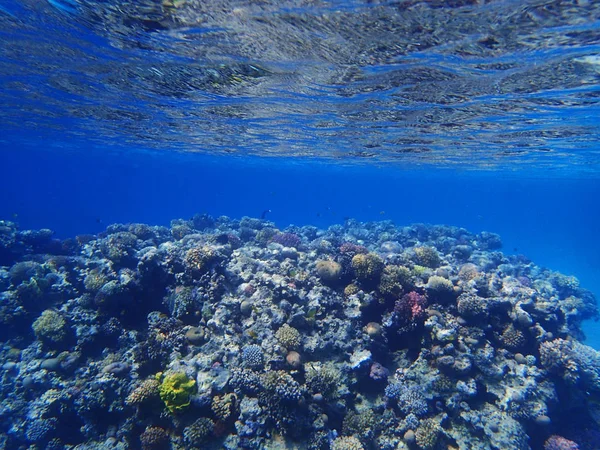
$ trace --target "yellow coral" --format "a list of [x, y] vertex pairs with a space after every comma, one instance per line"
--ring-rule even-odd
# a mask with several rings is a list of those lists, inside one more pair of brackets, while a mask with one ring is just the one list
[[357, 285], [352, 283], [352, 284], [347, 285], [344, 290], [344, 295], [348, 297], [352, 295], [357, 294], [360, 290], [360, 289]]
[[189, 406], [191, 396], [195, 390], [195, 380], [188, 378], [186, 374], [181, 372], [177, 372], [166, 375], [162, 380], [159, 390], [160, 397], [163, 401], [170, 412], [174, 413], [182, 410]]

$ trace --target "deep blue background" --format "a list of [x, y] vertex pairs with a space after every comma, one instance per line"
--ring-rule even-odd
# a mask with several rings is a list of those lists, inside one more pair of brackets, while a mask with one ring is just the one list
[[[51, 228], [61, 237], [98, 232], [113, 222], [141, 222], [166, 225], [174, 218], [188, 218], [197, 212], [238, 218], [244, 215], [258, 217], [265, 208], [273, 210], [267, 217], [281, 227], [291, 224], [324, 226], [342, 222], [346, 215], [363, 221], [389, 219], [401, 225], [417, 222], [457, 225], [475, 232], [485, 230], [499, 233], [503, 237], [505, 253], [523, 253], [538, 264], [578, 277], [583, 285], [600, 296], [600, 211], [597, 200], [600, 196], [600, 180], [587, 178], [530, 178], [523, 174], [462, 172], [457, 170], [406, 170], [368, 166], [341, 167], [330, 163], [302, 163], [273, 159], [256, 159], [134, 152], [128, 155], [90, 150], [45, 149], [41, 150], [4, 148], [0, 154], [0, 218], [16, 220], [22, 228]], [[587, 327], [590, 344], [600, 348], [600, 332], [595, 332], [596, 324]]]

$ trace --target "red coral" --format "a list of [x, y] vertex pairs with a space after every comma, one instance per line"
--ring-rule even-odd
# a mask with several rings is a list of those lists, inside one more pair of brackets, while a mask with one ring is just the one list
[[427, 303], [426, 297], [416, 292], [412, 291], [396, 301], [394, 309], [394, 314], [399, 325], [403, 326], [413, 324], [425, 316], [425, 310]]
[[551, 435], [547, 440], [544, 445], [544, 450], [579, 450], [578, 444], [572, 441], [560, 436], [556, 435]]

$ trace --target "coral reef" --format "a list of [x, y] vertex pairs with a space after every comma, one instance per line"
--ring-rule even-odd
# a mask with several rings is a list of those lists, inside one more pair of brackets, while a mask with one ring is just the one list
[[114, 224], [101, 234], [60, 241], [48, 230], [20, 231], [10, 222], [0, 222], [0, 347], [3, 360], [0, 373], [0, 443], [6, 448], [230, 449], [295, 448], [319, 449], [442, 449], [450, 448], [540, 450], [599, 448], [600, 353], [583, 344], [582, 321], [599, 317], [595, 299], [576, 279], [540, 267], [519, 257], [500, 254], [501, 239], [493, 233], [472, 234], [457, 227], [418, 225], [399, 227], [390, 222], [360, 223], [351, 219], [322, 231], [310, 226], [279, 229], [264, 219], [199, 216], [160, 227], [137, 224]]

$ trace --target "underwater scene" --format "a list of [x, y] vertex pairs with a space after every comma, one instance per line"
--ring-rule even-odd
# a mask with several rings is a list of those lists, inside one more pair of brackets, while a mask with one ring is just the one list
[[587, 0], [0, 0], [0, 450], [259, 450], [600, 450], [600, 109], [600, 1]]

